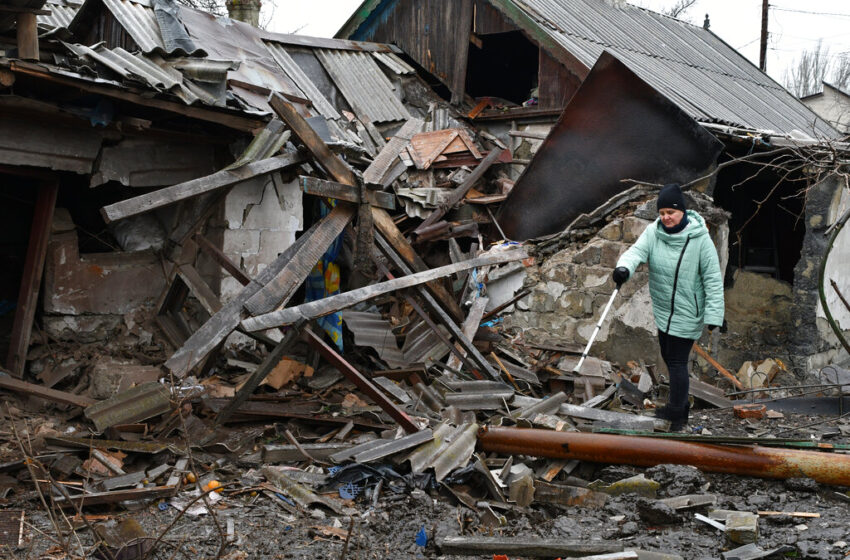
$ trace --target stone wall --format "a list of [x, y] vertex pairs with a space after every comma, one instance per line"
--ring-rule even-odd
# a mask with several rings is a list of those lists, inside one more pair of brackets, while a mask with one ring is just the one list
[[[818, 270], [828, 242], [827, 228], [838, 219], [847, 206], [846, 188], [839, 177], [831, 177], [810, 189], [807, 196], [805, 217], [806, 229], [801, 259], [795, 268], [794, 303], [793, 315], [795, 332], [793, 338], [791, 348], [795, 357], [794, 364], [799, 372], [810, 372], [830, 363], [848, 360], [847, 353], [841, 347], [837, 338], [827, 322], [819, 301]], [[829, 278], [834, 278], [845, 296], [850, 292], [850, 277], [847, 273], [847, 256], [850, 239], [846, 226], [829, 257], [825, 288], [830, 309], [840, 324], [846, 338], [850, 335], [850, 318], [837, 299], [829, 282]]]
[[[526, 283], [533, 291], [517, 304], [517, 311], [505, 319], [506, 327], [521, 330], [525, 339], [550, 344], [586, 344], [593, 331], [601, 313], [615, 287], [610, 275], [618, 259], [637, 239], [654, 217], [654, 199], [647, 202], [633, 214], [613, 219], [584, 244], [567, 248], [543, 260], [535, 267], [529, 268]], [[647, 265], [640, 266], [630, 280], [624, 284], [593, 346], [592, 355], [622, 364], [628, 361], [642, 359], [649, 364], [661, 364], [657, 340], [657, 334], [649, 291]], [[725, 214], [704, 203], [700, 211], [709, 223], [713, 240], [724, 248], [728, 234]], [[725, 268], [725, 258], [721, 258], [721, 265]]]

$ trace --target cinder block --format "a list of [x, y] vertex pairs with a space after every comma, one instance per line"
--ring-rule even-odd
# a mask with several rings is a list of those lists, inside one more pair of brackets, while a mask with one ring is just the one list
[[250, 206], [260, 204], [263, 196], [266, 178], [264, 176], [239, 183], [232, 188], [225, 198], [224, 205], [224, 221], [229, 229], [239, 229], [242, 225], [244, 218], [244, 212]]
[[223, 235], [222, 252], [229, 254], [238, 254], [243, 256], [257, 254], [260, 246], [260, 232], [255, 230], [238, 229], [240, 230], [226, 230]]

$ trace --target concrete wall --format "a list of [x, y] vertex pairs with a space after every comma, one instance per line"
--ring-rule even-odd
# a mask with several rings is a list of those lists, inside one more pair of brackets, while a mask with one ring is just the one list
[[[217, 218], [211, 220], [206, 233], [212, 242], [217, 244], [227, 256], [253, 278], [267, 265], [294, 242], [296, 233], [303, 229], [303, 216], [302, 193], [296, 180], [284, 180], [278, 173], [237, 184], [228, 194]], [[229, 301], [243, 286], [204, 255], [198, 262], [199, 270], [214, 289], [218, 288], [223, 302]]]

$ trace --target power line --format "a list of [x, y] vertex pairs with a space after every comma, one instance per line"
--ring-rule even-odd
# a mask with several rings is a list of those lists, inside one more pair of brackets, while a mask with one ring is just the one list
[[812, 15], [829, 16], [842, 17], [846, 17], [850, 18], [850, 13], [844, 13], [822, 12], [811, 11], [778, 7], [774, 6], [771, 6], [772, 10], [779, 11], [797, 13]]

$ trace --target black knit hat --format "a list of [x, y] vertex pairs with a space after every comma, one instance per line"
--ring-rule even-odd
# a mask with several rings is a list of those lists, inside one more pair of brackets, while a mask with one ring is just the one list
[[683, 211], [684, 212], [687, 208], [686, 201], [679, 184], [675, 183], [671, 183], [664, 186], [659, 192], [657, 203], [657, 210], [660, 210], [664, 208], [670, 208]]

